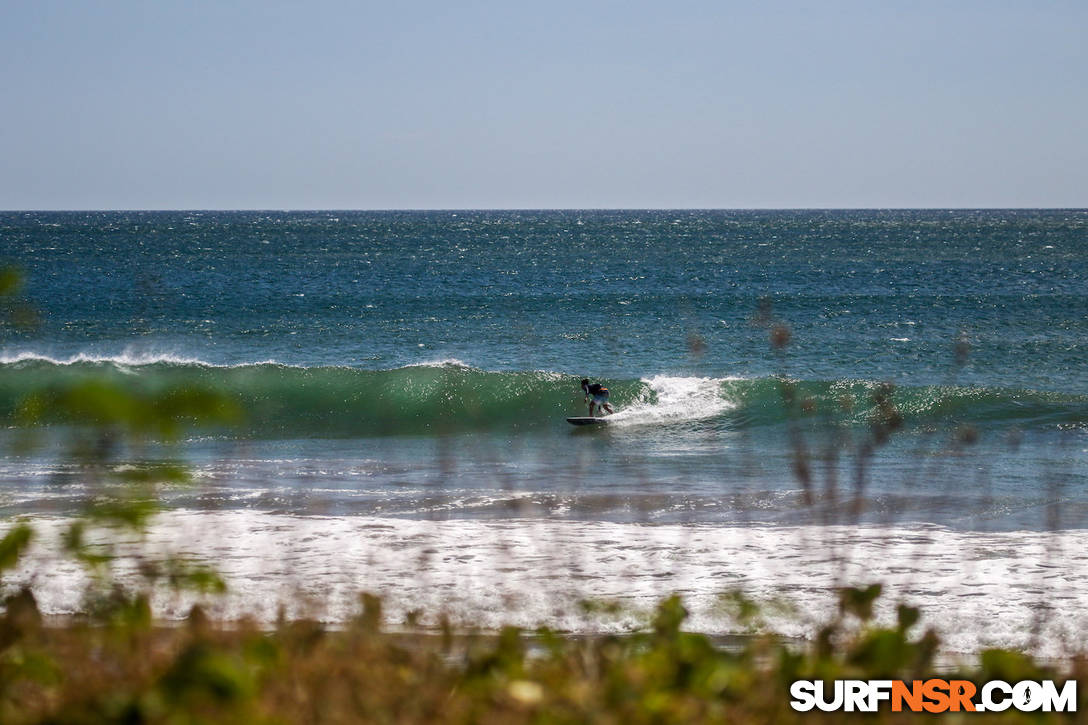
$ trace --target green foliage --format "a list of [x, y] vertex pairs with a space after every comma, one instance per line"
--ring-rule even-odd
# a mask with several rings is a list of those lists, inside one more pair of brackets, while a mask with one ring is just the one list
[[739, 590], [732, 590], [719, 596], [719, 603], [722, 609], [738, 624], [747, 631], [758, 630], [763, 624], [761, 613], [762, 609], [759, 604]]
[[689, 614], [688, 610], [684, 607], [679, 596], [674, 594], [661, 602], [653, 619], [653, 630], [660, 637], [666, 638], [675, 636], [679, 631], [680, 626]]
[[899, 630], [904, 632], [917, 623], [920, 618], [920, 609], [900, 604], [897, 607], [897, 620]]
[[0, 269], [0, 296], [10, 296], [16, 294], [21, 286], [22, 282], [22, 276], [16, 268], [8, 266]]
[[221, 594], [227, 590], [226, 583], [212, 567], [203, 564], [178, 557], [171, 557], [167, 562], [165, 575], [171, 587], [176, 590], [190, 590], [202, 593]]
[[591, 599], [583, 599], [578, 602], [578, 606], [583, 614], [588, 614], [604, 616], [617, 616], [623, 613], [624, 609], [621, 603], [613, 600]]
[[146, 496], [132, 495], [123, 491], [108, 499], [91, 501], [85, 508], [85, 515], [90, 521], [129, 528], [138, 531], [142, 531], [150, 519], [159, 509], [158, 502]]
[[180, 711], [199, 711], [210, 705], [233, 705], [245, 701], [251, 697], [256, 688], [255, 679], [243, 656], [216, 647], [210, 642], [198, 639], [183, 649], [159, 681], [158, 688], [169, 705]]
[[1028, 679], [1045, 679], [1049, 677], [1045, 670], [1029, 656], [1022, 653], [1000, 649], [987, 649], [980, 654], [981, 675], [985, 680], [995, 679], [1013, 682]]
[[14, 567], [22, 554], [29, 545], [33, 535], [32, 528], [23, 522], [13, 527], [0, 541], [0, 572]]
[[41, 618], [34, 595], [29, 589], [24, 587], [14, 594], [5, 598], [4, 603], [4, 613], [0, 621], [0, 652], [29, 634], [36, 632], [41, 624]]
[[187, 427], [194, 427], [236, 424], [241, 418], [241, 409], [234, 400], [220, 393], [191, 387], [152, 391], [124, 386], [102, 378], [80, 381], [27, 395], [19, 405], [16, 418], [24, 427], [48, 424], [62, 424], [94, 429], [113, 435], [120, 433], [140, 439], [152, 437], [167, 441], [177, 440]]
[[87, 524], [84, 520], [77, 520], [70, 525], [63, 536], [62, 542], [65, 551], [84, 564], [93, 567], [99, 567], [107, 563], [112, 559], [112, 555], [109, 551], [111, 547], [105, 547], [105, 552], [101, 546], [95, 547], [85, 540]]
[[1, 266], [0, 271], [0, 329], [11, 328], [18, 330], [33, 330], [38, 324], [38, 318], [36, 310], [25, 301], [19, 298], [19, 294], [23, 285], [23, 274], [14, 266]]
[[[789, 685], [797, 679], [875, 678], [917, 678], [939, 676], [932, 659], [937, 639], [930, 631], [916, 638], [909, 635], [920, 616], [914, 608], [899, 606], [895, 627], [873, 627], [872, 618], [855, 616], [872, 612], [879, 591], [866, 586], [844, 593], [844, 608], [824, 628], [826, 645], [792, 646], [769, 636], [753, 636], [734, 647], [718, 647], [708, 636], [684, 631], [687, 611], [678, 595], [660, 601], [648, 629], [626, 636], [569, 637], [542, 630], [531, 637], [511, 626], [494, 635], [451, 635], [449, 641], [426, 630], [392, 633], [381, 629], [381, 601], [371, 594], [361, 597], [360, 615], [343, 631], [329, 631], [313, 620], [282, 621], [273, 632], [261, 632], [244, 623], [223, 629], [210, 622], [200, 608], [194, 608], [186, 627], [153, 628], [146, 598], [116, 590], [96, 604], [100, 626], [43, 627], [29, 591], [8, 602], [0, 624], [0, 718], [5, 722], [356, 722], [507, 723], [595, 722], [618, 723], [746, 723], [853, 720], [851, 715], [798, 714], [789, 709]], [[975, 681], [1082, 678], [1084, 662], [1074, 661], [1072, 673], [1060, 673], [1016, 652], [985, 651], [979, 668], [957, 671], [956, 676]], [[883, 712], [866, 717], [872, 721], [927, 720], [933, 716]], [[730, 597], [749, 619], [758, 619], [761, 606], [737, 594]], [[1006, 722], [1061, 720], [1060, 716], [1007, 712]]]
[[362, 605], [362, 612], [358, 622], [364, 631], [377, 631], [381, 625], [382, 609], [380, 597], [370, 593], [364, 592], [360, 594], [360, 601]]
[[868, 621], [873, 616], [872, 608], [875, 601], [880, 595], [882, 591], [882, 584], [873, 584], [864, 588], [843, 588], [840, 592], [840, 613], [851, 614], [863, 621]]

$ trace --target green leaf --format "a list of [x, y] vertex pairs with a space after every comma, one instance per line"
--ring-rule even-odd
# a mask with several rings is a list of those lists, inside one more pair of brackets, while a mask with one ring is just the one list
[[167, 562], [168, 580], [171, 586], [176, 590], [188, 589], [206, 593], [224, 593], [227, 588], [225, 583], [219, 575], [213, 568], [179, 558], [175, 558]]
[[90, 519], [128, 527], [135, 530], [142, 530], [153, 515], [159, 511], [159, 505], [155, 500], [148, 498], [110, 498], [92, 503], [87, 509], [86, 514]]
[[65, 551], [71, 554], [77, 559], [85, 564], [95, 567], [102, 565], [112, 560], [112, 556], [108, 554], [100, 554], [92, 551], [84, 539], [86, 523], [82, 521], [75, 521], [67, 530], [62, 539]]
[[29, 544], [33, 536], [33, 531], [28, 524], [18, 524], [0, 540], [0, 571], [14, 567]]
[[920, 609], [901, 604], [897, 608], [897, 617], [899, 629], [903, 631], [910, 629], [913, 625], [917, 623], [920, 617]]
[[22, 280], [22, 274], [14, 267], [8, 266], [0, 269], [0, 296], [9, 296], [15, 294], [21, 286]]
[[658, 635], [666, 637], [673, 637], [677, 635], [681, 624], [689, 615], [688, 610], [683, 606], [681, 598], [674, 594], [661, 602], [654, 616], [653, 625], [654, 630]]
[[882, 592], [882, 585], [878, 583], [864, 588], [854, 588], [848, 587], [840, 590], [840, 612], [853, 614], [863, 621], [869, 620], [872, 616], [873, 604]]

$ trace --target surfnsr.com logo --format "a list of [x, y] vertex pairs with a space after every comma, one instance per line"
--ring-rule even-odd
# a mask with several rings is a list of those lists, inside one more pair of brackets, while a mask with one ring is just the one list
[[875, 712], [885, 706], [893, 712], [999, 712], [1011, 708], [1024, 712], [1075, 712], [1077, 704], [1077, 683], [1074, 679], [1064, 682], [1060, 689], [1053, 680], [1009, 682], [993, 680], [978, 686], [967, 680], [927, 679], [908, 682], [897, 680], [836, 680], [832, 682], [817, 680], [797, 680], [790, 686], [791, 706], [795, 711], [806, 712], [815, 708], [822, 711]]

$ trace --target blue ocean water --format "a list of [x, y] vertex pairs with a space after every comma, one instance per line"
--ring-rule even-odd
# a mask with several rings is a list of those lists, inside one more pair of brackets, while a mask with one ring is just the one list
[[[235, 426], [188, 431], [181, 447], [117, 452], [118, 460], [184, 456], [195, 481], [159, 488], [165, 509], [144, 534], [147, 545], [213, 562], [231, 587], [213, 612], [271, 619], [305, 595], [332, 621], [353, 617], [360, 588], [382, 593], [392, 623], [419, 609], [474, 626], [545, 624], [565, 630], [637, 629], [659, 597], [680, 591], [698, 629], [710, 632], [748, 631], [724, 614], [719, 594], [737, 586], [751, 596], [791, 601], [809, 617], [777, 617], [775, 630], [803, 637], [835, 609], [840, 585], [884, 582], [876, 616], [893, 623], [898, 600], [918, 606], [954, 652], [1009, 645], [1055, 655], [1080, 650], [1088, 606], [1088, 210], [926, 211], [0, 212], [0, 264], [16, 264], [25, 282], [15, 303], [36, 309], [39, 325], [0, 327], [0, 515], [29, 515], [41, 534], [27, 564], [5, 576], [5, 586], [31, 585], [44, 612], [78, 612], [87, 574], [63, 552], [63, 531], [98, 490], [69, 450], [63, 425], [28, 449], [12, 417], [24, 400], [82, 382], [104, 381], [140, 392], [201, 388], [225, 392], [247, 412]], [[618, 411], [604, 425], [578, 430], [563, 419], [587, 413], [578, 382], [583, 376], [604, 382]], [[620, 602], [624, 614], [604, 623], [579, 605], [587, 597]], [[184, 617], [191, 600], [173, 593], [152, 601], [156, 615]]]
[[[238, 429], [194, 435], [187, 453], [206, 486], [172, 492], [174, 504], [433, 518], [535, 516], [596, 520], [675, 522], [927, 522], [972, 530], [1088, 526], [1088, 210], [926, 211], [9, 212], [0, 214], [0, 258], [24, 272], [23, 297], [39, 311], [40, 325], [29, 331], [8, 328], [0, 346], [0, 412], [10, 414], [27, 392], [89, 377], [149, 389], [200, 384], [236, 396], [249, 413]], [[63, 479], [64, 463], [49, 457], [6, 458], [7, 511], [27, 512], [68, 498], [42, 482]], [[563, 418], [586, 412], [577, 381], [584, 375], [606, 383], [619, 412], [605, 429], [572, 430]], [[878, 429], [882, 395], [900, 419], [886, 442]]]

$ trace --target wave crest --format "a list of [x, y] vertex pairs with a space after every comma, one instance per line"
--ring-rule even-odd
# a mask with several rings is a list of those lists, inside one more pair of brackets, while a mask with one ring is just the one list
[[[93, 358], [80, 355], [64, 361], [23, 353], [0, 363], [0, 416], [11, 416], [25, 395], [56, 390], [89, 381], [104, 381], [141, 393], [160, 393], [177, 389], [202, 388], [237, 399], [247, 416], [237, 435], [266, 438], [349, 437], [451, 433], [478, 430], [527, 430], [559, 425], [564, 417], [586, 413], [578, 376], [548, 371], [485, 371], [452, 359], [382, 371], [345, 367], [297, 367], [271, 361], [223, 366], [171, 356]], [[863, 381], [786, 381], [772, 377], [746, 379], [657, 375], [643, 378], [605, 379], [618, 412], [611, 419], [619, 426], [686, 424], [752, 428], [777, 425], [798, 417], [864, 426], [872, 417], [878, 383]], [[954, 386], [905, 386], [896, 388], [891, 396], [908, 423], [958, 422], [1030, 425], [1080, 425], [1088, 420], [1088, 396], [1003, 388]]]

